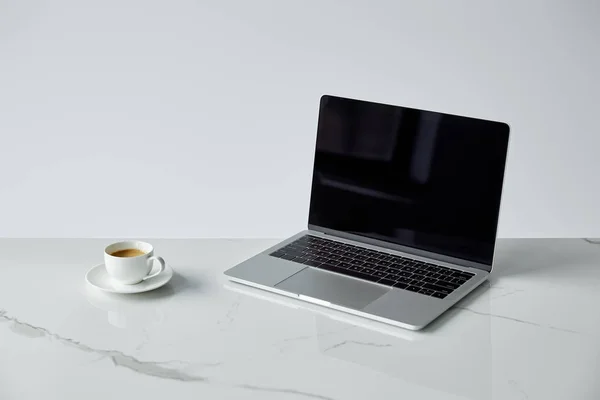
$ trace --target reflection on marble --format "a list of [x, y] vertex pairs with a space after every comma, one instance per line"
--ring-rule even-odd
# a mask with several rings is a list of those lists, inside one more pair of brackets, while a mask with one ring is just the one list
[[491, 279], [421, 332], [408, 331], [229, 282], [221, 272], [275, 242], [266, 240], [152, 240], [177, 272], [170, 284], [154, 292], [124, 296], [99, 292], [83, 284], [86, 270], [98, 262], [105, 240], [30, 240], [4, 239], [0, 241], [0, 268], [5, 273], [0, 283], [0, 382], [0, 399], [74, 398], [103, 399], [116, 397], [196, 399], [200, 398], [313, 399], [334, 400], [370, 397], [432, 399], [599, 399], [600, 316], [594, 309], [600, 302], [600, 240], [500, 240], [496, 266]]

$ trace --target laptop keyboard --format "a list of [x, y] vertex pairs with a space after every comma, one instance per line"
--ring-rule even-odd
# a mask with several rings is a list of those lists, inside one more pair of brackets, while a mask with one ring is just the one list
[[473, 277], [474, 274], [433, 264], [330, 240], [314, 236], [306, 235], [270, 254], [272, 256], [329, 271], [392, 287], [406, 290], [428, 296], [443, 299]]

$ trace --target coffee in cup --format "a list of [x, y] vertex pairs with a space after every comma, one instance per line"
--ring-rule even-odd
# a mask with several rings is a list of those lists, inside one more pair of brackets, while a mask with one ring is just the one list
[[[163, 258], [154, 256], [154, 247], [148, 243], [139, 241], [122, 241], [110, 245], [106, 247], [104, 252], [105, 266], [108, 274], [115, 282], [129, 285], [136, 284], [142, 281], [156, 276], [165, 270], [165, 262]], [[151, 273], [153, 268], [154, 261], [158, 262], [159, 266], [158, 271]]]
[[144, 252], [138, 249], [132, 248], [133, 249], [128, 249], [118, 250], [110, 254], [111, 256], [118, 257], [135, 257], [140, 256], [145, 254]]

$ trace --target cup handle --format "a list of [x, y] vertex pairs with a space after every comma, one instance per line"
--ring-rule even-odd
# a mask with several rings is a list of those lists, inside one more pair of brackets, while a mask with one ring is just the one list
[[166, 266], [164, 259], [161, 257], [156, 256], [152, 256], [147, 259], [147, 261], [153, 268], [153, 261], [157, 261], [160, 265], [160, 267], [158, 271], [143, 278], [143, 280], [146, 280], [155, 277], [161, 273], [165, 270], [165, 264]]

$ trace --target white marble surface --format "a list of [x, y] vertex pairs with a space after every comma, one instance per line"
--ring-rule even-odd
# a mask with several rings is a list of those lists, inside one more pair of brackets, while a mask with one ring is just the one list
[[102, 260], [102, 249], [110, 240], [43, 240], [1, 239], [0, 252], [0, 399], [231, 399], [411, 399], [600, 399], [600, 245], [579, 239], [551, 240], [500, 240], [496, 268], [490, 280], [422, 332], [410, 332], [227, 282], [222, 271], [276, 242], [272, 240], [152, 240], [158, 254], [164, 256], [177, 272], [170, 284], [156, 291], [137, 295], [110, 295], [85, 286], [85, 271]]

